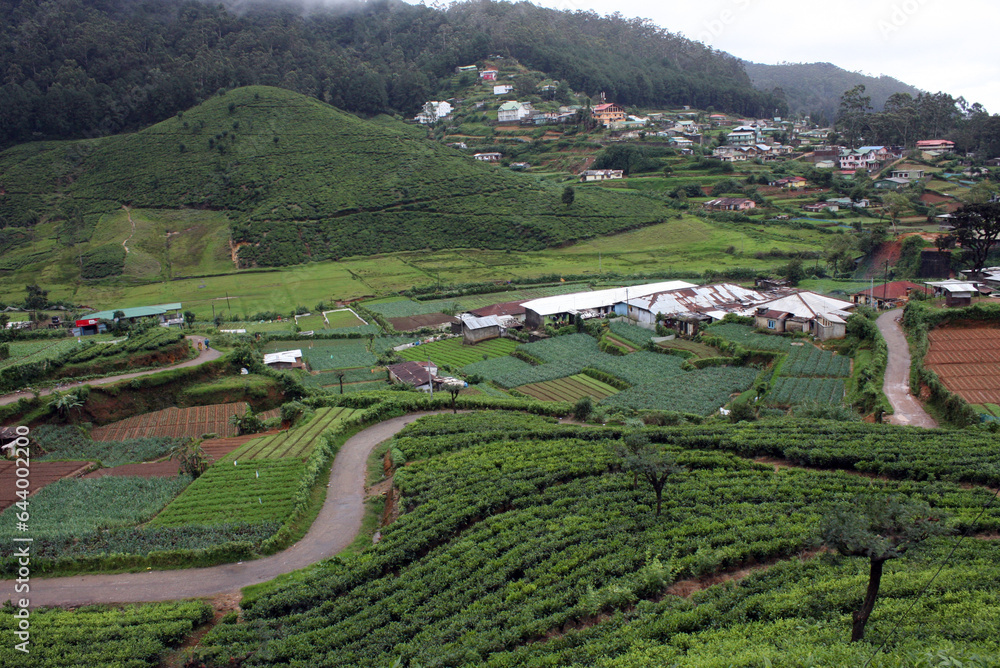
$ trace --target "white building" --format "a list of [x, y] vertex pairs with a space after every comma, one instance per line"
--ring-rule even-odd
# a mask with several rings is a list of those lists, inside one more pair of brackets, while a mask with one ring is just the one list
[[627, 316], [640, 324], [652, 327], [657, 323], [657, 316], [686, 334], [695, 334], [699, 323], [707, 324], [722, 319], [729, 313], [741, 313], [756, 305], [767, 301], [768, 297], [760, 292], [732, 284], [720, 284], [703, 286], [684, 287], [637, 297], [629, 299], [627, 303]]
[[422, 109], [415, 118], [416, 121], [423, 124], [431, 124], [450, 115], [454, 109], [448, 101], [429, 101], [424, 104]]
[[507, 84], [500, 85], [493, 85], [493, 95], [503, 95], [511, 93], [513, 90], [513, 85]]
[[515, 101], [509, 101], [502, 104], [498, 110], [498, 122], [503, 123], [517, 122], [529, 116], [532, 112], [531, 104], [526, 103], [522, 103]]
[[535, 299], [524, 303], [526, 324], [529, 328], [536, 329], [546, 324], [546, 319], [560, 320], [563, 316], [578, 315], [585, 317], [598, 317], [614, 311], [620, 315], [626, 315], [626, 303], [629, 299], [682, 288], [698, 286], [684, 281], [669, 281], [657, 283], [622, 287], [596, 291], [575, 293]]

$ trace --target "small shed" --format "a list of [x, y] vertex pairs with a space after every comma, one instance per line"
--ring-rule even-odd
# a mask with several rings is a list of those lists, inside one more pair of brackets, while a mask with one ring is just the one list
[[494, 315], [482, 317], [471, 316], [467, 315], [462, 318], [463, 322], [463, 335], [464, 343], [470, 345], [487, 340], [500, 337], [501, 333], [501, 325], [499, 319]]
[[408, 361], [398, 364], [392, 365], [388, 367], [389, 378], [391, 382], [407, 384], [421, 391], [428, 391], [432, 389], [439, 389], [443, 379], [437, 376], [438, 368], [432, 362], [416, 361]]
[[266, 366], [275, 369], [306, 369], [301, 349], [293, 349], [295, 350], [282, 351], [273, 353], [265, 354], [263, 361]]
[[973, 296], [979, 293], [977, 284], [974, 282], [958, 280], [946, 280], [948, 281], [928, 282], [925, 284], [934, 290], [935, 295], [945, 295], [945, 305], [948, 307], [959, 307], [971, 305]]

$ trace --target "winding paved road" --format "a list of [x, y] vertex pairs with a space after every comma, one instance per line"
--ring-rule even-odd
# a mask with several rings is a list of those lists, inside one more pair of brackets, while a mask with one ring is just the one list
[[[361, 431], [346, 441], [339, 452], [332, 467], [327, 496], [318, 516], [305, 536], [291, 547], [277, 554], [252, 561], [202, 568], [105, 575], [92, 575], [31, 579], [29, 597], [31, 607], [47, 605], [71, 606], [158, 601], [210, 596], [237, 591], [246, 586], [263, 582], [334, 556], [350, 544], [360, 530], [364, 513], [364, 488], [368, 456], [375, 446], [396, 434], [406, 425], [432, 412], [423, 412], [387, 420]], [[0, 581], [0, 602], [16, 597], [25, 597], [24, 593], [15, 593], [13, 580]]]
[[[196, 366], [221, 357], [222, 353], [214, 349], [202, 349], [197, 357], [178, 364], [143, 371], [112, 376], [85, 381], [65, 384], [58, 388], [50, 388], [38, 391], [40, 396], [45, 396], [60, 391], [83, 385], [105, 385], [120, 381], [161, 372], [165, 370]], [[12, 404], [22, 398], [30, 398], [34, 396], [32, 392], [21, 391], [0, 396], [0, 405]], [[185, 336], [190, 341], [196, 345], [199, 341], [204, 345], [205, 336]]]
[[888, 362], [884, 379], [883, 390], [894, 410], [894, 414], [890, 416], [890, 423], [894, 424], [933, 428], [938, 426], [936, 422], [923, 408], [921, 404], [909, 391], [909, 378], [911, 361], [907, 341], [898, 320], [902, 315], [902, 309], [894, 309], [881, 314], [877, 320], [877, 325], [886, 341], [888, 349]]

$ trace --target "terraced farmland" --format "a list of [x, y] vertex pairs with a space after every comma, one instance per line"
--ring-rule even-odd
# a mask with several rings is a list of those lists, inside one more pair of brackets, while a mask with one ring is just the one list
[[149, 523], [153, 526], [209, 525], [242, 522], [283, 521], [292, 511], [295, 496], [306, 466], [298, 458], [240, 460], [234, 463], [225, 460], [212, 466]]
[[929, 347], [923, 363], [927, 368], [937, 373], [946, 387], [973, 405], [1000, 404], [1000, 329], [976, 327], [972, 328], [939, 328], [928, 333]]
[[769, 403], [777, 405], [786, 405], [814, 401], [820, 403], [838, 404], [843, 401], [845, 390], [845, 383], [843, 379], [833, 378], [779, 377], [775, 382], [773, 387], [767, 396]]
[[472, 345], [464, 345], [462, 337], [458, 337], [416, 346], [402, 350], [399, 354], [404, 359], [414, 361], [423, 361], [429, 358], [436, 363], [459, 367], [483, 360], [485, 355], [488, 359], [509, 355], [517, 347], [518, 343], [510, 339], [503, 338], [493, 339]]
[[792, 347], [781, 369], [781, 376], [794, 377], [811, 377], [844, 378], [850, 376], [850, 358], [842, 355], [837, 355], [829, 351], [823, 350], [812, 345], [807, 344], [799, 347]]
[[599, 401], [619, 391], [615, 388], [585, 374], [577, 374], [565, 378], [521, 386], [515, 389], [523, 393], [543, 401], [564, 401], [573, 402], [588, 396], [595, 401]]
[[339, 407], [317, 409], [315, 416], [302, 427], [275, 434], [250, 441], [227, 457], [226, 461], [257, 460], [287, 458], [307, 458], [322, 432], [353, 415], [356, 411], [352, 409]]
[[[208, 405], [181, 409], [174, 407], [155, 412], [138, 415], [94, 429], [91, 437], [97, 441], [121, 441], [132, 438], [151, 437], [195, 438], [214, 432], [219, 437], [236, 436], [236, 427], [228, 422], [233, 415], [243, 415], [248, 407], [244, 401], [235, 403]], [[278, 410], [261, 413], [260, 418], [265, 419], [278, 415]]]

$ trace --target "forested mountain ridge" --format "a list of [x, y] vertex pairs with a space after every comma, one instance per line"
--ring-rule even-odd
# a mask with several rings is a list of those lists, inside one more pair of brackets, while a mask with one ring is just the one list
[[769, 65], [744, 61], [744, 66], [754, 85], [763, 91], [772, 91], [778, 87], [787, 101], [790, 114], [810, 114], [816, 122], [826, 125], [835, 121], [839, 113], [840, 98], [845, 92], [860, 84], [864, 86], [874, 108], [880, 110], [894, 93], [906, 93], [915, 98], [921, 90], [886, 75], [876, 77], [845, 70], [830, 63], [785, 63]]
[[753, 88], [738, 59], [664, 30], [644, 20], [540, 8], [530, 4], [475, 0], [440, 9], [393, 0], [351, 1], [327, 8], [306, 9], [296, 1], [208, 3], [195, 0], [149, 0], [139, 3], [117, 0], [0, 0], [0, 100], [0, 147], [31, 140], [104, 136], [144, 127], [197, 104], [221, 89], [257, 84], [283, 87], [363, 115], [389, 111], [409, 115], [437, 93], [456, 68], [501, 53], [566, 81], [573, 89], [628, 105], [664, 106], [684, 104], [754, 115], [785, 109], [785, 101]]
[[83, 251], [114, 250], [124, 260], [121, 239], [103, 234], [108, 215], [124, 206], [147, 210], [205, 209], [226, 212], [231, 223], [231, 238], [241, 266], [273, 266], [403, 250], [470, 247], [503, 250], [530, 250], [663, 221], [668, 213], [663, 203], [640, 195], [583, 188], [570, 206], [562, 201], [563, 186], [470, 159], [393, 119], [364, 120], [303, 95], [271, 87], [246, 87], [229, 91], [140, 132], [96, 139], [22, 144], [0, 153], [0, 209], [5, 229], [0, 229], [0, 247], [5, 251], [0, 270], [12, 271], [59, 262], [73, 268]]

